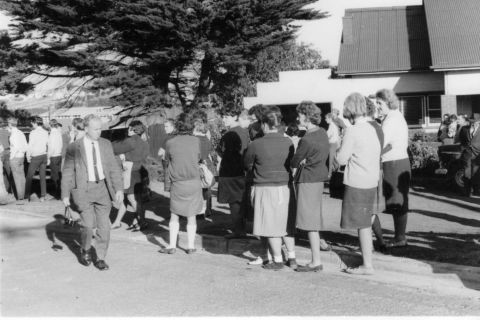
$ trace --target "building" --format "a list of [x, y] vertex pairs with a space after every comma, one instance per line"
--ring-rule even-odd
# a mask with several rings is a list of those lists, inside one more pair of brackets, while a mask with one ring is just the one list
[[38, 115], [38, 116], [42, 118], [46, 125], [52, 119], [56, 119], [60, 123], [66, 128], [71, 124], [74, 118], [83, 118], [89, 114], [94, 114], [100, 117], [100, 118], [104, 124], [105, 129], [109, 128], [110, 125], [115, 124], [117, 116], [123, 109], [118, 106], [114, 107], [104, 106], [97, 107], [76, 107], [57, 109], [53, 111], [48, 111]]
[[248, 108], [258, 103], [279, 105], [289, 115], [291, 108], [303, 100], [311, 100], [320, 105], [324, 112], [329, 112], [331, 108], [342, 109], [344, 99], [350, 92], [359, 92], [365, 95], [370, 95], [382, 88], [392, 88], [401, 99], [401, 109], [410, 127], [430, 129], [437, 128], [443, 114], [470, 114], [480, 111], [480, 18], [480, 0], [424, 0], [423, 5], [379, 8], [349, 9], [345, 11], [338, 67], [336, 73], [337, 77], [332, 77], [331, 69], [284, 72], [280, 73], [278, 82], [257, 84], [257, 96], [245, 98], [244, 105]]

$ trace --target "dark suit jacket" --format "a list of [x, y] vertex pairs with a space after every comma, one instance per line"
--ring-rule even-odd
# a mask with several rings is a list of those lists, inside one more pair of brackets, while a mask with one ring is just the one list
[[[86, 153], [84, 145], [84, 138], [82, 138], [70, 144], [67, 149], [62, 175], [61, 189], [62, 193], [62, 199], [70, 197], [70, 193], [75, 187], [82, 193], [86, 192], [88, 179], [88, 174]], [[111, 142], [100, 137], [98, 141], [103, 171], [105, 176], [107, 186], [111, 200], [114, 200], [116, 191], [123, 191], [123, 182], [122, 171], [115, 158]], [[75, 205], [80, 206], [80, 204]]]

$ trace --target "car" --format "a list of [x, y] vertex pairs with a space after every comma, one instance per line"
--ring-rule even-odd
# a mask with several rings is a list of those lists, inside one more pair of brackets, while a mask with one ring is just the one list
[[438, 154], [440, 165], [440, 169], [437, 169], [436, 173], [441, 174], [445, 174], [447, 178], [449, 184], [456, 190], [460, 192], [464, 190], [464, 186], [465, 166], [461, 159], [460, 160], [463, 148], [460, 144], [453, 144], [449, 145], [443, 145], [438, 147]]

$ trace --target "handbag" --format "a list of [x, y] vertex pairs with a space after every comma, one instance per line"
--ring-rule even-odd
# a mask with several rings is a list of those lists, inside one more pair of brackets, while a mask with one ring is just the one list
[[201, 163], [200, 162], [199, 167], [200, 176], [201, 184], [203, 189], [208, 188], [209, 188], [213, 185], [215, 181], [213, 173], [211, 172], [205, 164]]
[[64, 220], [64, 224], [65, 226], [74, 227], [77, 225], [78, 221], [73, 219], [72, 213], [71, 212], [71, 208], [69, 207], [65, 207], [65, 209], [64, 216], [65, 216]]

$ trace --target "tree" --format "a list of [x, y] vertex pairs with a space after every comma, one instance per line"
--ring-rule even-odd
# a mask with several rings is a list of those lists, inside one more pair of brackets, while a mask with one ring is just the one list
[[[293, 20], [300, 19], [310, 20], [325, 17], [324, 13], [304, 7], [316, 0], [185, 0], [181, 1], [159, 0], [36, 0], [8, 0], [3, 2], [3, 8], [17, 18], [16, 32], [5, 43], [2, 55], [10, 58], [8, 68], [20, 74], [32, 73], [48, 77], [77, 77], [83, 79], [81, 87], [96, 90], [111, 88], [121, 89], [117, 95], [111, 97], [112, 103], [148, 111], [159, 106], [168, 107], [176, 100], [185, 107], [191, 104], [195, 105], [207, 99], [209, 94], [214, 93], [225, 99], [231, 98], [222, 93], [225, 81], [234, 88], [245, 79], [246, 71], [259, 52], [267, 48], [284, 43], [294, 38], [296, 27], [291, 24]], [[22, 47], [14, 47], [12, 42], [30, 37], [30, 43]], [[11, 83], [3, 90], [21, 90], [29, 87], [15, 87]], [[53, 75], [51, 71], [59, 68], [65, 73]], [[4, 82], [5, 74], [0, 74], [0, 80]], [[197, 66], [198, 75], [193, 74]], [[8, 83], [15, 82], [11, 77]]]

